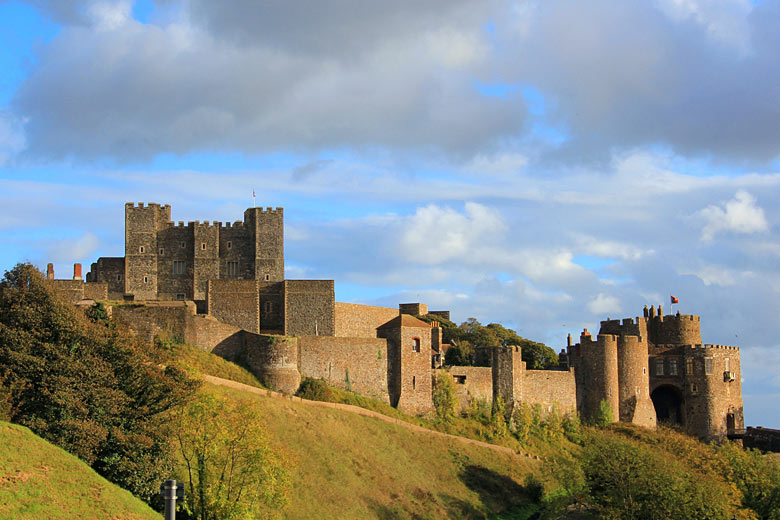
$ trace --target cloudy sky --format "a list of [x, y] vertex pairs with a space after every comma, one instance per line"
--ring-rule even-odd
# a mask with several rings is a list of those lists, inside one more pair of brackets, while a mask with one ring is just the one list
[[0, 0], [0, 268], [26, 259], [42, 267], [51, 260], [62, 278], [72, 274], [70, 264], [123, 253], [123, 205], [125, 201], [171, 203], [174, 220], [239, 220], [256, 190], [258, 205], [285, 207], [287, 277], [336, 279], [337, 300], [394, 306], [400, 301], [421, 301], [436, 309], [451, 309], [455, 320], [498, 321], [559, 350], [569, 332], [597, 328], [600, 319], [640, 315], [644, 304], [668, 304], [670, 294], [680, 298], [680, 312], [700, 314], [705, 342], [741, 346], [746, 424], [780, 428], [780, 207], [780, 2], [773, 0], [540, 1], [480, 0], [377, 1], [371, 0], [229, 1], [189, 0]]

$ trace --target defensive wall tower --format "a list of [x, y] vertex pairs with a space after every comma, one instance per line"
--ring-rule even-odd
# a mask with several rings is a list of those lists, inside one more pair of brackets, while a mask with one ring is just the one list
[[249, 208], [244, 213], [244, 224], [254, 236], [250, 240], [254, 267], [254, 279], [263, 282], [280, 282], [284, 280], [284, 265], [283, 208], [279, 207], [273, 209], [269, 207], [265, 209], [261, 208]]
[[492, 373], [493, 394], [494, 398], [501, 397], [504, 402], [507, 419], [511, 417], [516, 403], [522, 402], [522, 380], [524, 368], [524, 363], [522, 362], [521, 349], [519, 346], [507, 346], [492, 349], [492, 357], [491, 361]]
[[620, 335], [617, 342], [619, 394], [619, 417], [621, 421], [632, 423], [653, 429], [656, 425], [656, 413], [650, 397], [649, 388], [648, 361], [648, 344], [645, 338], [632, 335]]
[[157, 237], [159, 231], [166, 227], [170, 220], [171, 213], [170, 206], [151, 203], [147, 205], [128, 203], [125, 206], [125, 293], [134, 294], [137, 299], [157, 299], [158, 285], [158, 268], [157, 264], [158, 246]]
[[741, 389], [741, 371], [738, 347], [715, 345], [691, 345], [683, 348], [685, 367], [683, 398], [687, 431], [706, 439], [722, 438], [731, 431], [744, 429], [744, 420]]
[[599, 334], [595, 342], [586, 328], [581, 335], [579, 344], [575, 345], [569, 349], [569, 358], [575, 369], [575, 377], [577, 392], [577, 407], [581, 415], [586, 418], [592, 418], [598, 415], [602, 399], [608, 403], [613, 413], [612, 421], [618, 421], [620, 408], [618, 354], [618, 337], [611, 334]]

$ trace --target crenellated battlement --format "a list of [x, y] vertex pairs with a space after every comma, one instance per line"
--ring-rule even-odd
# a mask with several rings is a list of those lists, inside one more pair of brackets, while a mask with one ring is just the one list
[[125, 205], [126, 208], [141, 209], [155, 209], [170, 210], [170, 205], [167, 204], [161, 205], [157, 203], [148, 203], [140, 202], [136, 203], [132, 202], [127, 202]]
[[271, 207], [267, 207], [265, 208], [254, 208], [259, 210], [259, 213], [264, 214], [283, 214], [283, 208], [281, 207], [276, 207], [275, 209]]
[[233, 229], [238, 228], [243, 229], [244, 227], [244, 222], [242, 221], [236, 221], [232, 223], [230, 222], [225, 222], [222, 227], [224, 229]]
[[685, 350], [705, 350], [709, 349], [724, 350], [738, 351], [740, 347], [733, 346], [714, 344], [697, 344], [695, 345], [684, 345], [683, 348]]

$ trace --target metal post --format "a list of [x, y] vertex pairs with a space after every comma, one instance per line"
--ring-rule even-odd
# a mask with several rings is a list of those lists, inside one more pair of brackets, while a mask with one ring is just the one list
[[161, 486], [161, 496], [164, 501], [164, 520], [175, 520], [176, 504], [176, 499], [184, 499], [184, 485], [177, 486], [177, 480], [168, 479]]

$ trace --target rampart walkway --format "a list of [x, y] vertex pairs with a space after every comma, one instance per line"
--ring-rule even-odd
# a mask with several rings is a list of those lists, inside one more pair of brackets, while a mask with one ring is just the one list
[[525, 453], [517, 452], [510, 448], [433, 430], [416, 425], [353, 405], [307, 400], [273, 391], [259, 388], [237, 382], [208, 375], [204, 375], [204, 381], [215, 385], [227, 387], [259, 395], [278, 399], [289, 400], [311, 406], [331, 408], [373, 418], [400, 426], [410, 430], [437, 436], [487, 448], [496, 451], [518, 456], [523, 456], [539, 460], [539, 457]]

